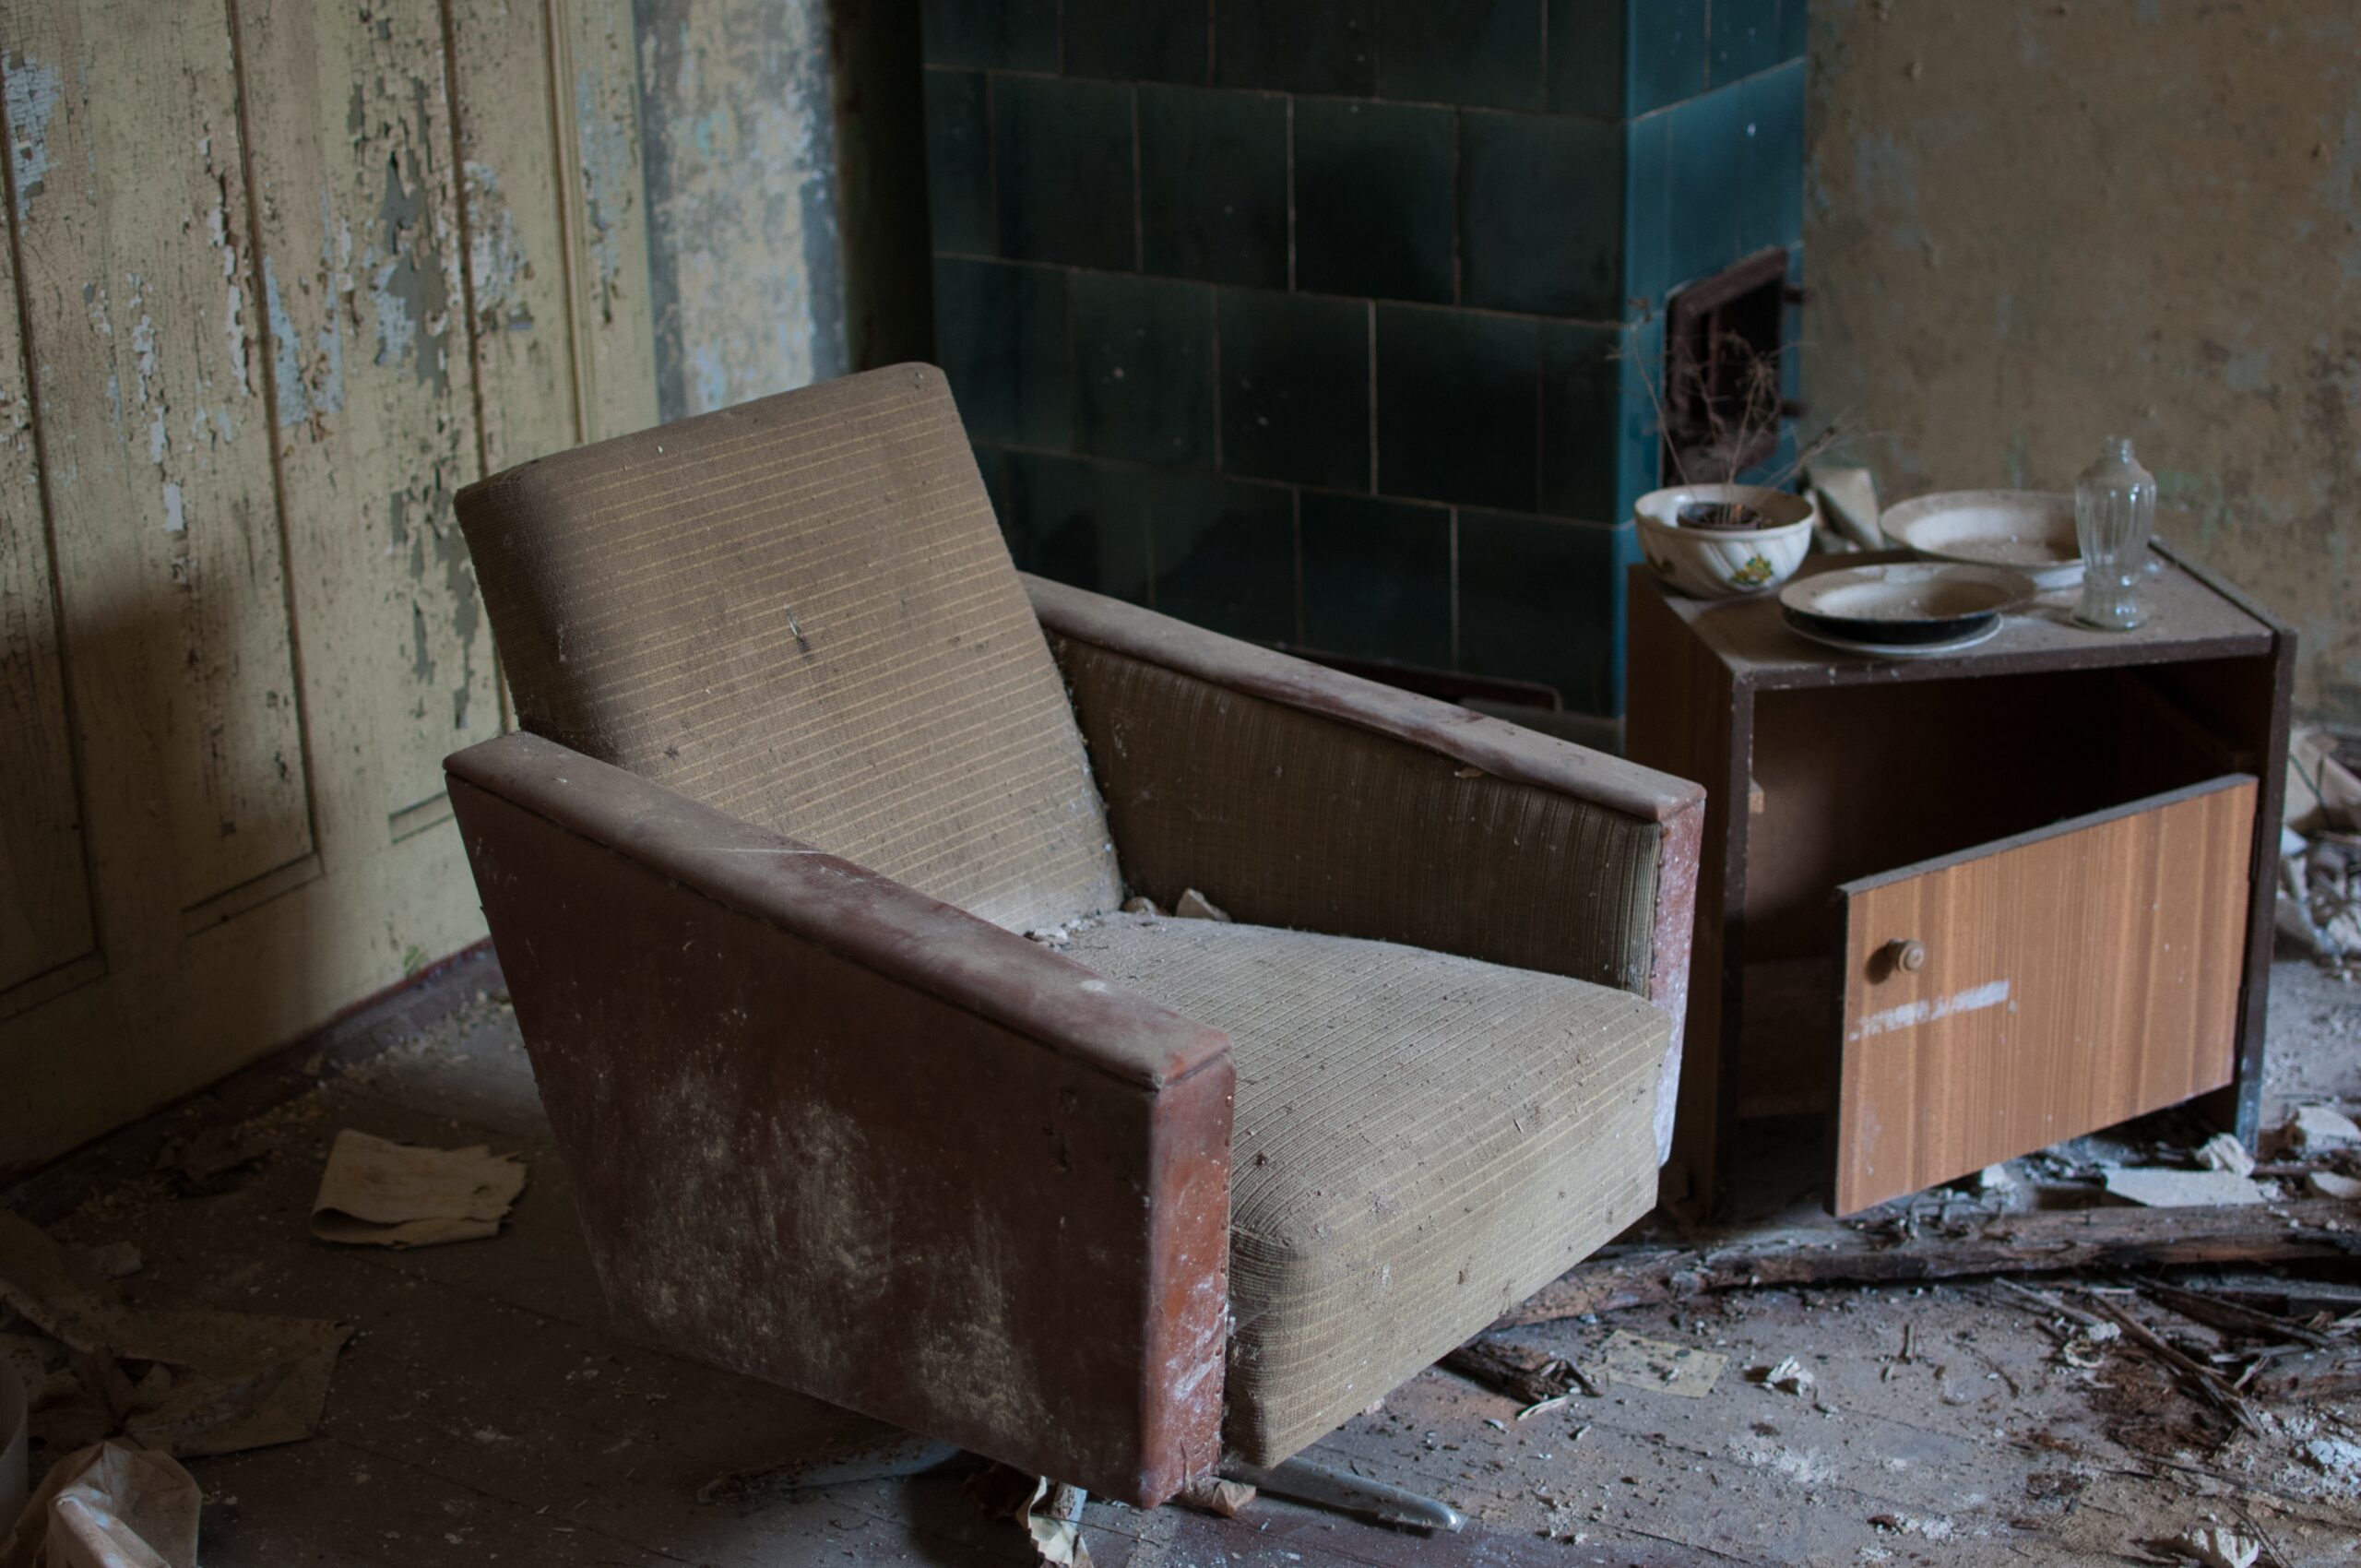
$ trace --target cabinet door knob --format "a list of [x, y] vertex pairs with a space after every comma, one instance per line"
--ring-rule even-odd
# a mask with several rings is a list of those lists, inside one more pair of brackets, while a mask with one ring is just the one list
[[1896, 939], [1887, 944], [1884, 950], [1886, 957], [1895, 969], [1915, 973], [1923, 969], [1927, 961], [1928, 954], [1925, 943], [1916, 939]]

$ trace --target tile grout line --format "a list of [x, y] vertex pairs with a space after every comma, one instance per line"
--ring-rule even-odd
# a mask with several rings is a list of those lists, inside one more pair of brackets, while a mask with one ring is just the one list
[[1207, 288], [1210, 327], [1210, 362], [1212, 440], [1213, 445], [1212, 469], [1216, 475], [1224, 474], [1223, 409], [1221, 362], [1221, 321], [1219, 306], [1220, 288], [1208, 284]]
[[1460, 508], [1455, 505], [1450, 509], [1448, 528], [1449, 549], [1448, 588], [1449, 653], [1451, 667], [1455, 670], [1460, 668], [1462, 659], [1461, 647], [1460, 539]]
[[[1286, 287], [1224, 281], [1218, 279], [1175, 276], [1178, 281], [1201, 283], [1241, 292], [1275, 296], [1297, 293], [1308, 298], [1356, 303], [1374, 299], [1394, 308], [1453, 313], [1495, 319], [1529, 322], [1545, 326], [1572, 326], [1621, 331], [1632, 324], [1622, 320], [1554, 315], [1443, 302], [1295, 289], [1292, 278]], [[1133, 270], [955, 250], [931, 250], [929, 259], [1050, 269], [1075, 275], [1133, 277]], [[1293, 269], [1293, 244], [1290, 241], [1290, 273]], [[1789, 250], [1795, 246], [1763, 246]]]
[[[976, 444], [1003, 454], [1052, 458], [1086, 467], [1148, 470], [1154, 473], [1200, 477], [1255, 489], [1284, 489], [1314, 495], [1374, 502], [1427, 511], [1442, 510], [1471, 505], [1442, 498], [1399, 493], [1380, 494], [1372, 491], [1302, 481], [1255, 474], [1166, 466], [1129, 459], [1103, 457], [1076, 450], [976, 437]], [[1476, 508], [1492, 515], [1561, 527], [1616, 531], [1634, 526], [1629, 517], [1617, 523], [1572, 515], [1538, 512], [1489, 504]]]
[[1000, 228], [995, 80], [995, 73], [988, 70], [982, 73], [984, 94], [984, 122], [987, 186], [988, 220], [992, 259], [999, 258], [1002, 241]]
[[1080, 391], [1078, 382], [1073, 302], [1074, 269], [1070, 267], [1063, 270], [1064, 286], [1060, 290], [1062, 363], [1064, 388], [1064, 436], [1068, 451], [1078, 450]]
[[[1427, 99], [1391, 97], [1380, 94], [1242, 86], [1229, 87], [1197, 81], [1164, 81], [1152, 84], [1187, 91], [1252, 94], [1261, 97], [1297, 96], [1318, 101], [1439, 111], [1476, 108], [1484, 113], [1524, 119], [1578, 121], [1596, 126], [1616, 127], [1670, 112], [1704, 97], [1786, 70], [1805, 67], [1807, 55], [1787, 56], [1738, 77], [1714, 83], [1638, 113], [1621, 116], [1584, 113], [1497, 104], [1464, 104]], [[1042, 81], [1057, 80], [1126, 85], [1113, 78], [1004, 65], [967, 65], [928, 62], [920, 70], [943, 74], [984, 74]]]
[[1543, 113], [1550, 113], [1550, 73], [1548, 67], [1550, 41], [1548, 20], [1549, 6], [1545, 3], [1539, 8], [1539, 48], [1536, 62], [1537, 77], [1536, 100]]
[[1306, 592], [1302, 528], [1302, 488], [1292, 485], [1289, 489], [1292, 565], [1292, 606], [1293, 637], [1298, 646], [1304, 646], [1308, 641], [1306, 632]]
[[1451, 117], [1452, 141], [1451, 211], [1452, 270], [1452, 305], [1465, 306], [1464, 252], [1464, 111], [1454, 110]]
[[1130, 129], [1132, 182], [1131, 197], [1134, 245], [1133, 270], [1144, 274], [1144, 216], [1141, 132], [1138, 84], [1133, 84], [1129, 89]]
[[1536, 329], [1535, 334], [1534, 364], [1535, 416], [1533, 472], [1535, 506], [1537, 512], [1546, 492], [1547, 460], [1546, 457], [1547, 425], [1546, 408], [1548, 396], [1547, 350], [1544, 333]]
[[1295, 97], [1291, 94], [1285, 98], [1285, 198], [1287, 229], [1286, 248], [1286, 292], [1293, 293], [1298, 291], [1297, 266], [1298, 229], [1295, 130]]

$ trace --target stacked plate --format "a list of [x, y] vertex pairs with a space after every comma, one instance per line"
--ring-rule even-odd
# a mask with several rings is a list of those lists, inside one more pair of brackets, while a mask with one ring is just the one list
[[1926, 657], [1949, 653], [1981, 643], [1998, 633], [2003, 614], [2034, 600], [2039, 589], [2023, 573], [2002, 567], [1932, 562], [1911, 562], [1865, 565], [1825, 572], [1788, 582], [1778, 595], [1788, 626], [1809, 640], [1844, 650], [1881, 657]]
[[2082, 571], [2071, 494], [2021, 491], [1972, 491], [1930, 494], [1892, 505], [1879, 521], [1887, 537], [1920, 554], [1941, 560], [2015, 569], [2026, 575], [2042, 590], [2080, 585]]

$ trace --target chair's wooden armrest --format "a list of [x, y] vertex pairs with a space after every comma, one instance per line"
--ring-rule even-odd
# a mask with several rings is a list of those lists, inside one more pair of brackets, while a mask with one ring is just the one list
[[1193, 885], [1241, 920], [1387, 940], [1609, 984], [1648, 997], [1672, 1017], [1660, 1130], [1668, 1134], [1687, 994], [1705, 792], [1698, 785], [1478, 714], [1249, 645], [1104, 597], [1028, 576], [1026, 585], [1068, 682], [1128, 884], [1163, 902]]
[[450, 794], [610, 1309], [630, 1334], [1114, 1497], [1152, 1504], [1217, 1460], [1227, 1301], [1227, 1179], [1233, 1078], [1227, 1036], [1126, 992], [1041, 946], [833, 856], [749, 826], [544, 739], [517, 733], [450, 758]]

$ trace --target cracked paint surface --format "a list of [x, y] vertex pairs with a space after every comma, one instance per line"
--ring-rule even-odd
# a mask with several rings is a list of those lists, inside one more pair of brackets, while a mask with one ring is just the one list
[[637, 7], [658, 396], [667, 420], [691, 415], [841, 374], [848, 362], [837, 267], [834, 133], [825, 8], [813, 0], [763, 5], [752, 0], [647, 0]]
[[16, 211], [19, 220], [28, 213], [31, 200], [44, 190], [51, 172], [48, 144], [49, 125], [57, 110], [62, 85], [56, 66], [11, 52], [5, 58], [4, 88], [6, 114], [10, 132], [10, 152], [16, 193]]

